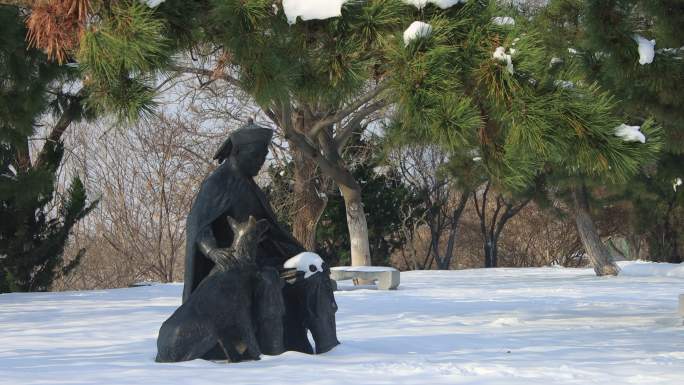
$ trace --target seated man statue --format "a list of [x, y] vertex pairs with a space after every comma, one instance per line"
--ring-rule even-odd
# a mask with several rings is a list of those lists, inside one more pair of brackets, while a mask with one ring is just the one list
[[[273, 131], [257, 125], [250, 119], [247, 125], [233, 132], [216, 153], [214, 157], [220, 164], [203, 182], [196, 196], [186, 222], [186, 251], [183, 302], [186, 303], [200, 283], [207, 277], [217, 264], [224, 271], [240, 263], [230, 247], [234, 238], [228, 218], [240, 223], [246, 222], [251, 217], [266, 224], [266, 229], [256, 246], [256, 263], [259, 268], [274, 268], [281, 272], [281, 281], [273, 284], [282, 285], [283, 278], [287, 283], [282, 288], [285, 311], [282, 327], [284, 331], [284, 350], [292, 350], [312, 354], [314, 351], [307, 337], [307, 328], [314, 338], [316, 353], [324, 353], [339, 344], [336, 337], [334, 315], [336, 308], [328, 270], [305, 279], [304, 272], [284, 268], [282, 264], [305, 249], [279, 223], [265, 195], [253, 179], [258, 173], [265, 161]], [[203, 358], [214, 359], [221, 350], [216, 347]], [[257, 294], [254, 299], [257, 307], [259, 299]], [[268, 354], [281, 354], [277, 351]]]

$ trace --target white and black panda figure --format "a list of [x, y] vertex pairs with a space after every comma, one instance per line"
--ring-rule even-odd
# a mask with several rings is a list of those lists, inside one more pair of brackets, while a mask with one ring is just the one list
[[[285, 343], [288, 349], [308, 353], [312, 350], [306, 335], [306, 328], [310, 331], [314, 341], [316, 354], [325, 353], [339, 344], [336, 335], [336, 328], [335, 315], [337, 307], [333, 292], [334, 281], [329, 278], [330, 270], [318, 254], [311, 252], [302, 252], [289, 259], [284, 263], [283, 268], [290, 270], [296, 270], [296, 276], [291, 279], [285, 279], [286, 283], [283, 291], [286, 308], [296, 310], [286, 312], [285, 321]], [[302, 325], [305, 329], [300, 329]]]
[[317, 273], [323, 273], [327, 267], [326, 264], [318, 254], [311, 252], [302, 252], [289, 259], [284, 263], [283, 267], [287, 269], [295, 268], [298, 271], [304, 272], [304, 278], [306, 279]]

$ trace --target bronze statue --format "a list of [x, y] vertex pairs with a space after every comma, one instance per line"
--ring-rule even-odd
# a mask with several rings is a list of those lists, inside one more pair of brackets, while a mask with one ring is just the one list
[[[279, 279], [279, 274], [274, 268], [266, 267], [259, 272], [255, 260], [257, 240], [267, 229], [265, 220], [256, 221], [251, 215], [246, 223], [238, 223], [228, 216], [231, 229], [236, 236], [232, 246], [234, 263], [229, 269], [217, 264], [209, 275], [198, 286], [190, 297], [161, 326], [157, 343], [157, 362], [177, 362], [201, 358], [236, 361], [249, 360], [258, 360], [262, 351], [256, 337], [255, 328], [267, 329], [274, 323], [280, 323], [285, 311], [282, 299], [282, 286], [270, 284], [273, 278]], [[263, 307], [254, 306], [253, 301], [255, 287], [265, 287], [268, 292], [262, 289], [259, 294], [260, 300], [270, 304], [265, 313], [259, 314]], [[267, 349], [277, 346], [283, 351], [283, 336], [271, 336]], [[280, 306], [274, 307], [268, 297], [280, 298]]]
[[[256, 125], [250, 120], [246, 126], [232, 133], [219, 149], [214, 158], [221, 164], [202, 183], [187, 219], [185, 274], [183, 304], [161, 329], [158, 341], [159, 352], [158, 361], [169, 362], [197, 358], [238, 360], [258, 358], [257, 350], [266, 354], [279, 354], [288, 349], [312, 354], [314, 350], [307, 337], [307, 330], [312, 332], [317, 353], [323, 353], [338, 345], [334, 315], [337, 310], [327, 267], [323, 271], [304, 278], [304, 271], [283, 268], [283, 263], [305, 249], [279, 224], [265, 195], [253, 180], [265, 161], [272, 134], [271, 130]], [[263, 228], [251, 247], [246, 247], [235, 236], [237, 224], [248, 224], [255, 220]], [[200, 330], [196, 337], [180, 339], [175, 338], [185, 324]], [[244, 322], [245, 306], [249, 308], [251, 326], [225, 326], [239, 317]], [[250, 297], [249, 301], [244, 299], [238, 288], [246, 289]], [[251, 332], [255, 335], [260, 349], [255, 350]], [[215, 346], [207, 350], [212, 340]], [[202, 315], [206, 310], [213, 313]], [[226, 343], [236, 345], [226, 347]]]
[[257, 219], [266, 219], [269, 226], [264, 240], [259, 243], [257, 253], [257, 265], [263, 266], [281, 267], [286, 260], [305, 249], [285, 230], [278, 223], [272, 209], [263, 192], [253, 180], [265, 161], [273, 131], [250, 123], [232, 133], [213, 157], [221, 163], [218, 168], [212, 172], [202, 184], [188, 216], [186, 226], [186, 252], [183, 300], [186, 301], [191, 293], [217, 263], [228, 266], [233, 263], [230, 248], [232, 237], [226, 217], [230, 216], [239, 222], [245, 222], [251, 214]]

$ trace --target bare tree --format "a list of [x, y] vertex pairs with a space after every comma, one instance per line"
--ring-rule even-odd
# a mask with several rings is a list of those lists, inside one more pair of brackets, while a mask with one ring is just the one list
[[[391, 160], [395, 165], [403, 182], [422, 198], [421, 207], [407, 207], [401, 208], [405, 218], [403, 234], [407, 237], [408, 244], [414, 247], [418, 228], [423, 223], [429, 231], [429, 246], [424, 256], [419, 257], [415, 249], [411, 249], [409, 254], [412, 262], [410, 266], [417, 269], [431, 268], [433, 262], [438, 269], [449, 269], [454, 261], [454, 253], [458, 232], [459, 223], [469, 198], [470, 193], [468, 189], [458, 186], [458, 181], [447, 173], [440, 172], [440, 167], [448, 162], [447, 154], [434, 146], [405, 146], [398, 150], [391, 156]], [[418, 215], [417, 219], [412, 217]]]
[[[493, 210], [489, 210], [488, 202], [489, 194], [492, 193], [491, 188], [491, 182], [487, 181], [483, 188], [472, 192], [472, 195], [476, 212], [480, 220], [480, 229], [482, 237], [484, 249], [484, 267], [498, 267], [498, 242], [506, 223], [531, 201], [531, 198], [526, 198], [516, 201], [506, 197], [500, 193], [495, 193], [494, 204]], [[488, 211], [492, 211], [488, 219]]]
[[72, 242], [88, 247], [88, 252], [80, 268], [75, 272], [72, 285], [80, 287], [107, 287], [124, 286], [140, 280], [173, 281], [182, 276], [185, 238], [185, 220], [197, 187], [203, 178], [212, 168], [207, 150], [215, 148], [224, 136], [208, 135], [197, 126], [180, 117], [161, 116], [125, 130], [109, 129], [104, 125], [87, 125], [74, 139], [81, 143], [74, 151], [82, 153], [70, 166], [79, 168], [86, 177], [88, 189], [101, 195], [100, 206], [77, 231]]

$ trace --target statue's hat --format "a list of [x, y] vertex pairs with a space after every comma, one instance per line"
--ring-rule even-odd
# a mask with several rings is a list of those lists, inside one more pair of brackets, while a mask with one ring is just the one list
[[268, 145], [270, 142], [273, 135], [273, 131], [267, 128], [258, 125], [250, 118], [244, 126], [232, 132], [229, 136], [223, 143], [214, 155], [213, 159], [217, 160], [221, 163], [230, 156], [233, 146], [251, 143], [261, 143]]

